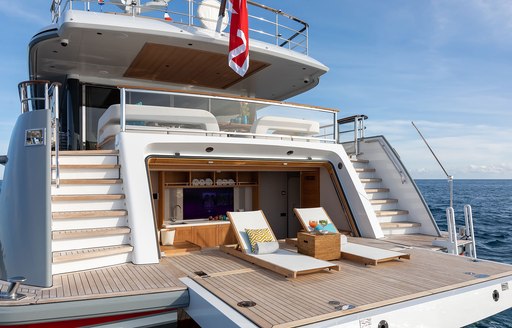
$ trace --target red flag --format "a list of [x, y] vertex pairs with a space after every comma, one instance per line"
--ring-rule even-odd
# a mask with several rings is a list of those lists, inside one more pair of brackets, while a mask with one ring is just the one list
[[228, 64], [235, 72], [242, 76], [245, 75], [249, 67], [249, 50], [248, 27], [248, 13], [246, 0], [231, 0], [232, 4], [232, 9], [230, 29], [230, 36], [229, 49]]

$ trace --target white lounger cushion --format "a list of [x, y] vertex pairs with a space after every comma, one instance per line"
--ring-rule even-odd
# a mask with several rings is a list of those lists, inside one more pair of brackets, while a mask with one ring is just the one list
[[296, 252], [283, 249], [279, 249], [273, 253], [267, 254], [259, 254], [259, 255], [250, 253], [246, 254], [249, 256], [254, 257], [277, 266], [288, 269], [288, 270], [300, 272], [301, 271], [305, 271], [332, 266], [333, 264], [327, 261], [317, 259], [313, 257], [296, 253]]
[[[136, 105], [126, 104], [126, 121], [136, 121], [157, 123], [164, 124], [185, 124], [198, 126], [201, 130], [218, 132], [220, 130], [215, 116], [208, 111], [197, 109], [141, 105]], [[120, 104], [116, 104], [110, 106], [100, 118], [98, 122], [98, 132], [97, 136], [98, 144], [100, 144], [108, 138], [115, 135], [120, 132]]]
[[341, 246], [343, 252], [352, 254], [361, 257], [377, 261], [381, 261], [384, 259], [400, 257], [406, 255], [403, 253], [397, 252], [378, 248], [374, 247], [367, 246], [349, 242]]
[[301, 136], [311, 136], [318, 135], [320, 129], [319, 122], [307, 120], [273, 116], [265, 116], [258, 119], [251, 128], [251, 133], [260, 134], [268, 134], [269, 131], [273, 131], [273, 133], [278, 134]]

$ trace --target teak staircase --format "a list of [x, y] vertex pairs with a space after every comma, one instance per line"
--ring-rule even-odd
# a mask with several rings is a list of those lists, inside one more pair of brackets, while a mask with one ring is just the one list
[[370, 166], [370, 161], [365, 159], [354, 158], [350, 160], [359, 176], [361, 182], [365, 188], [366, 193], [372, 205], [379, 222], [384, 235], [411, 234], [418, 234], [421, 224], [411, 219], [408, 211], [399, 209], [399, 200], [390, 197], [391, 192], [390, 189], [383, 185], [382, 179], [378, 175], [378, 171], [374, 168]]
[[52, 194], [51, 198], [52, 206], [52, 273], [56, 274], [89, 269], [129, 262], [133, 248], [130, 244], [130, 229], [128, 225], [125, 197], [123, 193], [123, 182], [120, 178], [120, 168], [117, 151], [59, 151], [59, 166], [60, 172], [59, 187], [56, 183], [56, 165], [55, 155], [52, 155]]

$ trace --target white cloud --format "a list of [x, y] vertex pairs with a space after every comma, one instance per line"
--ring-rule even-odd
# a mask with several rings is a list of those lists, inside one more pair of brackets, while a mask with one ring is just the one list
[[[512, 155], [512, 149], [509, 144], [512, 139], [512, 129], [497, 129], [496, 127], [483, 124], [473, 125], [445, 122], [438, 122], [422, 120], [416, 123], [445, 169], [449, 174], [459, 178], [512, 178], [512, 164], [508, 164]], [[414, 178], [444, 178], [444, 173], [409, 121], [399, 120], [368, 121], [367, 136], [376, 135], [384, 135], [399, 154], [407, 168]]]

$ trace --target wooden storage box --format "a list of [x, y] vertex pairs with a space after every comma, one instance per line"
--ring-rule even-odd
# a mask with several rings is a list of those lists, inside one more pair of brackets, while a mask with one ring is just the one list
[[306, 232], [299, 232], [298, 235], [297, 245], [299, 253], [314, 257], [318, 259], [327, 260], [335, 260], [340, 258], [340, 233], [331, 233], [323, 235]]

